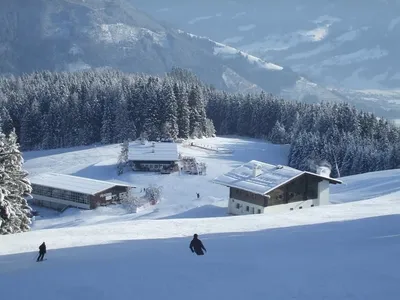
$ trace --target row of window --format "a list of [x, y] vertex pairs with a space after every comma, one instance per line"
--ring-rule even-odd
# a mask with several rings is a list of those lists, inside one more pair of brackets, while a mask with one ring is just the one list
[[[240, 210], [239, 209], [241, 208], [241, 204], [240, 203], [236, 203], [236, 209]], [[246, 208], [246, 212], [250, 212], [250, 206], [247, 205]], [[255, 214], [255, 210], [254, 207], [251, 207], [252, 213]], [[261, 209], [257, 209], [257, 214], [261, 214]]]
[[75, 192], [65, 190], [61, 190], [43, 186], [34, 184], [32, 184], [32, 192], [33, 194], [56, 198], [73, 202], [86, 204], [90, 204], [90, 196], [88, 195], [83, 194]]

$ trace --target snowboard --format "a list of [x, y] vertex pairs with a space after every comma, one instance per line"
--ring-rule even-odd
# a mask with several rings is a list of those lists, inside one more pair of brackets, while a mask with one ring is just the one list
[[46, 259], [48, 258], [44, 259], [40, 261], [36, 261], [36, 262], [40, 262], [48, 260]]

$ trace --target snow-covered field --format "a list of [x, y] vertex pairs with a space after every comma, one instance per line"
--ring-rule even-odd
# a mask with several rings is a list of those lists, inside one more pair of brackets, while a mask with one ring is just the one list
[[[195, 141], [202, 144], [231, 149], [233, 154], [223, 154], [196, 148], [179, 146], [179, 150], [185, 155], [191, 155], [208, 164], [206, 176], [196, 176], [175, 174], [165, 175], [130, 173], [117, 177], [114, 166], [119, 150], [119, 145], [32, 152], [25, 153], [25, 168], [33, 174], [50, 171], [115, 181], [130, 182], [140, 187], [155, 183], [164, 187], [164, 199], [149, 211], [138, 214], [129, 214], [117, 207], [86, 211], [68, 210], [60, 216], [52, 211], [42, 209], [43, 219], [36, 220], [32, 232], [0, 237], [0, 288], [3, 299], [52, 299], [195, 299], [297, 299], [301, 300], [338, 299], [397, 299], [400, 294], [399, 256], [400, 250], [400, 170], [385, 171], [342, 178], [344, 184], [330, 188], [334, 205], [259, 215], [227, 217], [226, 212], [228, 189], [209, 182], [212, 178], [252, 159], [278, 164], [286, 164], [288, 147], [270, 144], [254, 140], [235, 138], [209, 138]], [[190, 252], [188, 246], [193, 233], [198, 233], [208, 251], [204, 257], [197, 257]], [[48, 247], [47, 261], [36, 263], [37, 248], [45, 240]], [[196, 200], [196, 192], [200, 192], [201, 198]]]

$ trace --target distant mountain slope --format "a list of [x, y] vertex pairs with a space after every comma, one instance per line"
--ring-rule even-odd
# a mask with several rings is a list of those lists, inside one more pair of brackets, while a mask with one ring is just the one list
[[[39, 70], [73, 71], [95, 67], [106, 67], [117, 68], [123, 71], [156, 74], [167, 72], [174, 66], [190, 69], [206, 82], [212, 84], [217, 88], [233, 91], [257, 91], [261, 89], [276, 94], [287, 95], [294, 99], [308, 99], [310, 95], [327, 100], [341, 100], [336, 95], [306, 80], [288, 68], [284, 68], [206, 38], [196, 36], [162, 25], [134, 7], [125, 0], [38, 0], [34, 2], [21, 0], [5, 0], [0, 3], [0, 40], [5, 41], [0, 44], [0, 74], [17, 74]], [[304, 89], [304, 83], [308, 88]]]
[[396, 0], [386, 1], [380, 0], [359, 2], [349, 1], [310, 0], [298, 1], [287, 0], [279, 1], [236, 1], [226, 0], [214, 1], [172, 0], [167, 2], [158, 0], [151, 1], [139, 0], [130, 0], [138, 7], [145, 10], [158, 18], [169, 22], [182, 29], [196, 34], [203, 35], [241, 49], [264, 59], [270, 60], [304, 74], [318, 83], [358, 89], [371, 88], [398, 88], [400, 84], [400, 62], [397, 58], [400, 48], [398, 40], [400, 33], [400, 1]]

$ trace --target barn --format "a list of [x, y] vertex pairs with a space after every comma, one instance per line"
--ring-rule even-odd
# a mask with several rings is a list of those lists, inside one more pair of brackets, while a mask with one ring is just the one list
[[229, 196], [228, 213], [233, 215], [254, 214], [260, 214], [265, 212], [268, 207], [280, 205], [286, 205], [285, 209], [290, 210], [329, 204], [329, 190], [330, 184], [342, 184], [340, 180], [330, 178], [328, 173], [323, 173], [327, 168], [319, 168], [316, 173], [299, 170], [285, 166], [268, 164], [260, 161], [253, 160], [236, 168], [227, 173], [215, 178], [212, 182], [229, 187]]
[[93, 209], [99, 206], [104, 206], [119, 202], [133, 186], [75, 176], [55, 173], [44, 173], [29, 178], [32, 186], [32, 199], [29, 201], [34, 204], [58, 210], [63, 210], [68, 207], [74, 207], [84, 209]]

